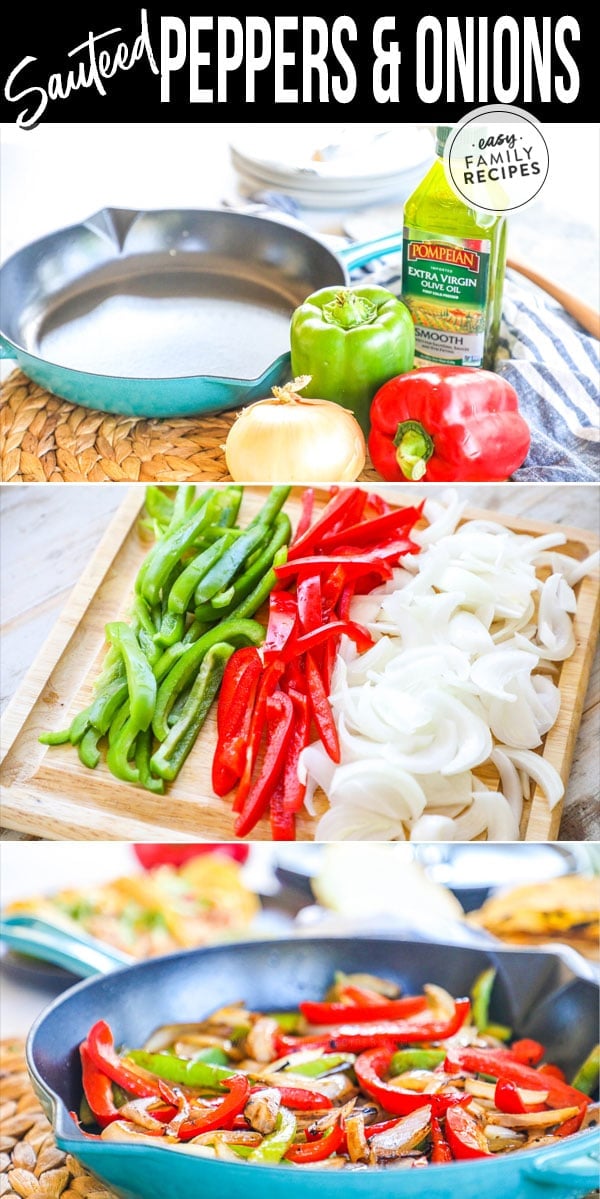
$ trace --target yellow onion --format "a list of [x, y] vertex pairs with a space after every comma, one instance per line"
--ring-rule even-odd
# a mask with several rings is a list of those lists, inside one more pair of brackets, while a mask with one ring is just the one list
[[282, 388], [274, 387], [273, 396], [256, 402], [241, 412], [229, 432], [225, 447], [227, 467], [232, 478], [239, 482], [290, 483], [344, 482], [356, 480], [365, 465], [366, 451], [364, 435], [353, 414], [334, 402], [313, 398], [302, 397], [297, 393], [310, 382], [310, 376], [301, 376]]

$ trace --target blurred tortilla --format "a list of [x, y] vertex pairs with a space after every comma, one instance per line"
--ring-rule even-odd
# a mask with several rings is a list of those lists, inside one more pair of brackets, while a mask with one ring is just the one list
[[535, 946], [558, 940], [569, 945], [588, 957], [600, 961], [600, 878], [575, 875], [566, 875], [551, 880], [513, 888], [493, 896], [477, 911], [469, 914], [468, 921], [511, 944]]

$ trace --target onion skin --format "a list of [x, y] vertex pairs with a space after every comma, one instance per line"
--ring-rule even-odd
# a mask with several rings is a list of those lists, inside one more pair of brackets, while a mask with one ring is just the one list
[[282, 389], [274, 388], [274, 396], [257, 402], [242, 410], [230, 430], [225, 444], [225, 456], [228, 469], [233, 481], [249, 483], [326, 483], [355, 481], [363, 470], [366, 459], [366, 447], [364, 435], [354, 416], [334, 402], [300, 397], [293, 388], [305, 385], [301, 379]]

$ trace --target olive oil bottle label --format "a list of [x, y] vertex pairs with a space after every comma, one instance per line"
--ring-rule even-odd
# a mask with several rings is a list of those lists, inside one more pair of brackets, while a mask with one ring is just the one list
[[404, 227], [402, 298], [411, 311], [415, 325], [415, 365], [438, 363], [457, 365], [480, 366], [483, 361], [487, 323], [487, 300], [491, 242], [436, 234], [416, 228]]

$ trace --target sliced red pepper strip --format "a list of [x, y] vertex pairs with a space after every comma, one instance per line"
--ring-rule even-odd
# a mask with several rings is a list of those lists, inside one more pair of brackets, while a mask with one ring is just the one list
[[[319, 517], [301, 536], [297, 536], [290, 547], [289, 556], [297, 558], [311, 551], [319, 542], [324, 534], [333, 529], [341, 519], [357, 508], [357, 497], [366, 504], [366, 494], [357, 488], [339, 489], [331, 499]], [[351, 519], [358, 519], [359, 512]]]
[[283, 812], [292, 814], [298, 812], [302, 806], [306, 790], [306, 782], [301, 782], [298, 773], [298, 768], [301, 751], [309, 744], [310, 736], [310, 714], [308, 697], [290, 686], [288, 693], [292, 701], [294, 709], [294, 723], [292, 735], [288, 748], [283, 775]]
[[245, 836], [252, 830], [265, 811], [284, 766], [287, 749], [293, 730], [293, 707], [291, 699], [281, 690], [266, 699], [266, 716], [268, 727], [268, 735], [264, 759], [258, 776], [250, 788], [244, 806], [235, 823], [235, 832], [237, 836]]
[[217, 708], [217, 728], [220, 733], [225, 724], [229, 723], [229, 716], [232, 703], [235, 699], [240, 682], [247, 668], [251, 665], [255, 670], [256, 664], [261, 667], [261, 660], [257, 648], [253, 646], [239, 647], [227, 662], [220, 687]]
[[545, 1052], [545, 1047], [538, 1041], [528, 1038], [524, 1038], [511, 1043], [510, 1050], [511, 1055], [524, 1064], [534, 1066], [541, 1062]]
[[482, 1129], [472, 1115], [459, 1106], [455, 1106], [448, 1109], [445, 1122], [445, 1132], [448, 1143], [455, 1158], [459, 1160], [464, 1160], [492, 1156]]
[[338, 1150], [344, 1139], [344, 1133], [339, 1121], [334, 1127], [329, 1129], [317, 1139], [298, 1144], [292, 1145], [284, 1155], [285, 1159], [300, 1165], [317, 1162], [325, 1160]]
[[572, 1117], [559, 1126], [554, 1131], [552, 1135], [563, 1138], [569, 1136], [579, 1131], [585, 1114], [585, 1109], [582, 1105], [578, 1114]]
[[[307, 1111], [328, 1110], [333, 1107], [332, 1099], [322, 1093], [303, 1088], [281, 1086], [270, 1082], [268, 1087], [274, 1087], [279, 1093], [283, 1105], [293, 1110]], [[250, 1093], [254, 1094], [265, 1089], [266, 1083], [252, 1086]]]
[[299, 581], [297, 588], [297, 602], [301, 628], [305, 632], [309, 632], [323, 625], [321, 589], [321, 580], [319, 574], [306, 576]]
[[[128, 1092], [138, 1097], [152, 1097], [165, 1098], [164, 1084], [162, 1080], [139, 1067], [127, 1064], [120, 1058], [115, 1049], [113, 1036], [109, 1025], [101, 1019], [90, 1030], [87, 1037], [87, 1052], [97, 1069]], [[168, 1090], [169, 1100], [177, 1107], [176, 1097]]]
[[264, 663], [268, 663], [276, 660], [287, 645], [293, 640], [298, 620], [298, 605], [295, 597], [283, 591], [271, 591], [269, 603], [269, 618], [266, 636], [262, 650]]
[[507, 1078], [501, 1078], [496, 1082], [494, 1101], [499, 1110], [508, 1114], [525, 1114], [529, 1112], [543, 1111], [546, 1107], [545, 1103], [525, 1105], [515, 1083]]
[[334, 762], [339, 763], [341, 755], [338, 733], [325, 685], [313, 655], [307, 652], [306, 657], [306, 671], [310, 708], [320, 738], [328, 755]]
[[566, 1084], [566, 1076], [563, 1070], [553, 1063], [544, 1063], [539, 1066], [538, 1071], [539, 1074], [548, 1074]]
[[432, 1114], [431, 1123], [431, 1133], [432, 1143], [431, 1162], [437, 1164], [442, 1164], [454, 1161], [452, 1152], [442, 1132], [440, 1123], [438, 1117]]
[[337, 602], [337, 613], [338, 619], [344, 621], [349, 619], [350, 607], [355, 594], [357, 581], [355, 580], [345, 584]]
[[560, 1108], [570, 1106], [587, 1106], [590, 1102], [590, 1098], [574, 1088], [554, 1078], [548, 1073], [542, 1074], [537, 1070], [515, 1060], [511, 1055], [510, 1050], [492, 1049], [461, 1048], [453, 1047], [447, 1054], [446, 1065], [451, 1073], [463, 1069], [475, 1073], [481, 1073], [496, 1078], [506, 1078], [520, 1088], [548, 1091], [546, 1106], [553, 1108]]
[[378, 544], [400, 529], [412, 528], [421, 517], [424, 501], [417, 507], [398, 508], [378, 517], [351, 526], [347, 526], [338, 532], [331, 532], [324, 534], [321, 540], [321, 545], [323, 552], [329, 552], [343, 545], [361, 546]]
[[314, 504], [314, 488], [305, 488], [303, 492], [301, 504], [301, 514], [295, 531], [290, 543], [290, 548], [294, 546], [298, 541], [302, 539], [310, 527], [312, 519]]
[[294, 812], [285, 808], [285, 772], [287, 764], [287, 759], [283, 771], [270, 798], [269, 809], [272, 841], [290, 841], [295, 839], [295, 817]]
[[189, 1117], [179, 1126], [177, 1134], [179, 1140], [187, 1141], [202, 1133], [217, 1129], [226, 1130], [230, 1129], [235, 1119], [243, 1109], [247, 1101], [250, 1091], [250, 1085], [247, 1076], [242, 1073], [223, 1080], [221, 1084], [229, 1093], [219, 1105], [194, 1116], [193, 1109]]
[[233, 803], [233, 812], [241, 812], [250, 790], [254, 768], [257, 759], [266, 722], [266, 704], [269, 697], [275, 690], [284, 669], [283, 663], [276, 661], [266, 668], [263, 674], [259, 684], [251, 719], [246, 746], [244, 767]]
[[82, 1071], [82, 1083], [85, 1097], [96, 1122], [102, 1129], [113, 1121], [120, 1118], [120, 1113], [114, 1102], [111, 1079], [103, 1071], [99, 1070], [90, 1056], [85, 1040], [80, 1046], [80, 1052]]
[[[256, 694], [263, 667], [256, 647], [248, 647], [236, 651], [229, 660], [225, 669], [224, 682], [229, 666], [235, 664], [224, 696], [222, 683], [217, 711], [218, 739], [212, 763], [212, 784], [214, 792], [221, 797], [229, 793], [243, 773], [245, 758]], [[238, 665], [235, 661], [239, 654], [246, 654], [244, 662]]]
[[[402, 1044], [442, 1041], [458, 1032], [468, 1017], [470, 1009], [470, 999], [456, 999], [454, 1015], [445, 1023], [437, 1022], [433, 1023], [402, 1021], [375, 1021], [371, 1024], [341, 1025], [329, 1034], [320, 1034], [297, 1037], [275, 1034], [275, 1043], [278, 1054], [309, 1047], [344, 1052], [361, 1052], [374, 1047], [390, 1047]], [[458, 1072], [460, 1066], [453, 1071]]]
[[320, 1002], [304, 1001], [299, 1004], [300, 1011], [311, 1024], [342, 1024], [351, 1021], [358, 1023], [367, 1021], [372, 1022], [376, 1019], [387, 1020], [403, 1019], [425, 1010], [429, 1004], [425, 996], [408, 996], [395, 1000], [386, 1000], [380, 997], [380, 1003], [366, 1003]]
[[384, 515], [392, 510], [391, 505], [378, 493], [369, 493], [367, 499], [367, 508], [371, 508], [376, 515]]
[[275, 568], [276, 576], [282, 581], [295, 578], [302, 578], [317, 574], [328, 574], [338, 567], [343, 567], [347, 578], [355, 578], [366, 573], [377, 573], [383, 580], [391, 578], [391, 569], [383, 557], [383, 550], [382, 556], [363, 554], [352, 558], [341, 556], [336, 557], [326, 556], [315, 556], [289, 561]]
[[367, 630], [353, 621], [332, 621], [328, 624], [324, 625], [298, 637], [287, 647], [283, 655], [284, 659], [289, 653], [300, 654], [310, 652], [332, 638], [337, 638], [344, 634], [350, 638], [356, 645], [359, 653], [363, 653], [373, 646], [374, 642]]
[[451, 1105], [468, 1103], [471, 1097], [453, 1087], [444, 1093], [436, 1094], [404, 1090], [385, 1080], [394, 1053], [394, 1049], [377, 1047], [368, 1050], [359, 1056], [353, 1066], [362, 1090], [376, 1100], [385, 1110], [397, 1115], [405, 1116], [421, 1107], [430, 1105], [437, 1116], [444, 1114]]

